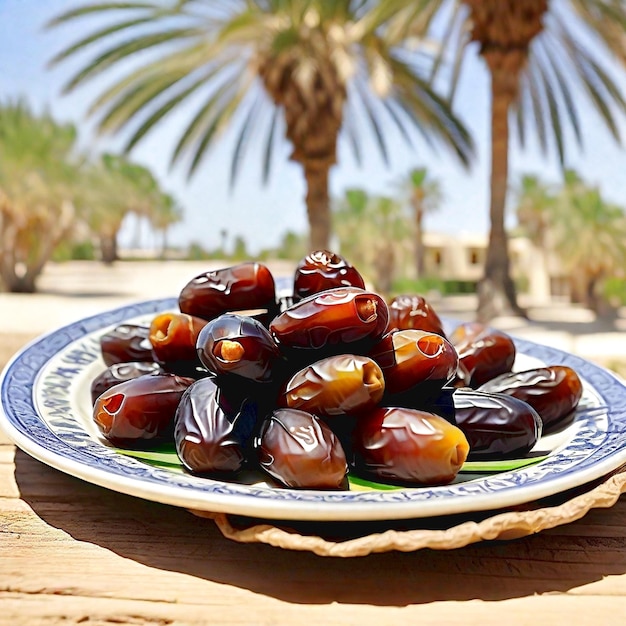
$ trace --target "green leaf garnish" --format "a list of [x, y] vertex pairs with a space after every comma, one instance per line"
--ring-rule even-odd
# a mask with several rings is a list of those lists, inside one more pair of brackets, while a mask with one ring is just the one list
[[132, 457], [155, 466], [173, 468], [182, 468], [182, 465], [173, 446], [164, 445], [150, 450], [145, 450], [123, 449], [117, 448], [116, 451], [123, 455]]
[[460, 473], [494, 473], [510, 471], [523, 468], [537, 463], [547, 458], [550, 455], [546, 454], [545, 455], [506, 460], [488, 461], [466, 461], [461, 468]]
[[378, 491], [395, 490], [405, 488], [400, 486], [375, 482], [356, 476], [349, 474], [348, 479], [351, 490], [360, 491], [376, 490]]

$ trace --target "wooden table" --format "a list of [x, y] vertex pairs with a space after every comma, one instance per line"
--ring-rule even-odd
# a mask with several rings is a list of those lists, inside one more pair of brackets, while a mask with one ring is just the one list
[[213, 522], [179, 509], [128, 497], [75, 479], [40, 463], [19, 450], [0, 431], [0, 624], [14, 625], [61, 624], [213, 624], [269, 625], [321, 624], [388, 625], [547, 624], [617, 624], [626, 623], [626, 496], [610, 509], [596, 509], [577, 522], [514, 541], [481, 543], [451, 551], [390, 552], [366, 557], [342, 559], [280, 549], [261, 544], [241, 544], [224, 538]]

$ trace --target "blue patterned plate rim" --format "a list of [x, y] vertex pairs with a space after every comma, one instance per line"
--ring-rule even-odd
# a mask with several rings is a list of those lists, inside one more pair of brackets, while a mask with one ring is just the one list
[[501, 509], [544, 498], [598, 479], [626, 463], [626, 386], [610, 372], [577, 356], [549, 347], [514, 337], [518, 355], [549, 364], [564, 364], [574, 368], [583, 379], [585, 392], [572, 429], [562, 444], [557, 446], [546, 459], [532, 466], [437, 487], [419, 487], [386, 491], [328, 491], [287, 489], [206, 479], [152, 466], [118, 453], [89, 428], [85, 415], [90, 414], [87, 389], [92, 373], [104, 368], [99, 353], [99, 336], [106, 328], [135, 319], [145, 318], [176, 307], [175, 297], [130, 304], [77, 321], [37, 338], [15, 354], [0, 376], [0, 425], [19, 448], [38, 460], [68, 474], [121, 493], [189, 509], [236, 514], [262, 518], [310, 521], [359, 521], [419, 518]]

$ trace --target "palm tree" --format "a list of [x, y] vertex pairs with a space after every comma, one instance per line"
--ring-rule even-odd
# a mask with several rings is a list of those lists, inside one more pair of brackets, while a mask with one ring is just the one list
[[[449, 147], [466, 164], [472, 155], [472, 145], [466, 130], [424, 77], [426, 57], [402, 47], [409, 34], [405, 28], [391, 28], [392, 19], [401, 11], [393, 2], [378, 3], [367, 0], [166, 0], [159, 2], [95, 2], [64, 13], [50, 23], [54, 26], [89, 17], [114, 16], [106, 25], [75, 42], [52, 59], [53, 65], [95, 46], [97, 52], [64, 88], [70, 92], [114, 66], [126, 67], [126, 73], [96, 99], [90, 112], [99, 114], [99, 130], [104, 132], [125, 129], [130, 133], [126, 148], [130, 150], [173, 110], [199, 102], [171, 155], [173, 164], [188, 156], [190, 175], [196, 171], [211, 144], [230, 123], [238, 124], [231, 169], [233, 181], [252, 135], [264, 137], [262, 165], [264, 180], [268, 178], [275, 144], [281, 133], [292, 145], [291, 159], [302, 166], [306, 185], [306, 203], [312, 248], [328, 248], [330, 235], [329, 172], [337, 158], [337, 143], [341, 130], [360, 161], [362, 125], [369, 127], [384, 159], [388, 158], [389, 148], [382, 124], [395, 125], [410, 143], [414, 130]], [[138, 62], [124, 66], [137, 53]]]
[[153, 229], [161, 234], [161, 244], [160, 257], [165, 258], [167, 251], [167, 236], [169, 228], [173, 225], [182, 221], [183, 217], [182, 209], [173, 196], [164, 192], [160, 192], [155, 195], [153, 203], [147, 217]]
[[596, 313], [601, 315], [607, 312], [606, 302], [602, 292], [605, 279], [623, 274], [626, 267], [626, 215], [621, 207], [604, 201], [598, 187], [590, 187], [583, 182], [576, 172], [568, 169], [565, 173], [565, 183], [555, 202], [552, 225], [555, 249], [562, 263], [572, 278], [572, 294], [575, 300], [579, 301]]
[[69, 234], [74, 222], [77, 190], [75, 182], [81, 178], [82, 160], [75, 152], [76, 128], [71, 124], [60, 125], [47, 113], [35, 115], [23, 101], [0, 106], [0, 282], [8, 291], [30, 293], [36, 291], [36, 282], [58, 243]]
[[555, 215], [555, 206], [556, 198], [555, 193], [551, 186], [547, 185], [534, 175], [523, 175], [516, 191], [516, 199], [517, 203], [516, 212], [518, 222], [524, 235], [528, 237], [533, 247], [529, 270], [530, 280], [529, 291], [535, 300], [546, 300], [550, 298], [549, 265], [548, 260], [553, 251], [553, 240], [551, 228]]
[[423, 231], [423, 220], [425, 215], [437, 209], [441, 201], [442, 194], [440, 185], [438, 181], [429, 176], [427, 168], [413, 168], [408, 175], [409, 201], [413, 211], [414, 224], [415, 230], [415, 260], [416, 276], [421, 279], [424, 274], [425, 263], [424, 256]]
[[412, 243], [412, 234], [411, 221], [406, 214], [400, 201], [386, 196], [371, 196], [361, 189], [349, 189], [338, 203], [333, 215], [335, 231], [338, 237], [342, 254], [363, 274], [366, 279], [371, 278], [375, 289], [384, 294], [390, 293], [396, 272]]
[[544, 152], [555, 149], [562, 164], [566, 161], [568, 129], [580, 145], [583, 141], [582, 124], [578, 107], [583, 97], [592, 103], [613, 136], [620, 139], [614, 113], [626, 111], [626, 102], [611, 78], [608, 61], [612, 54], [622, 61], [626, 58], [626, 5], [618, 0], [481, 0], [426, 0], [417, 3], [413, 0], [389, 0], [395, 5], [404, 4], [404, 23], [412, 22], [411, 29], [416, 36], [433, 35], [432, 23], [437, 16], [445, 21], [443, 28], [439, 25], [441, 52], [434, 66], [433, 81], [440, 76], [439, 68], [449, 66], [452, 97], [465, 55], [476, 49], [485, 63], [491, 78], [491, 122], [490, 233], [484, 275], [479, 285], [478, 318], [486, 320], [506, 310], [523, 315], [517, 302], [515, 287], [510, 275], [507, 233], [505, 229], [505, 203], [508, 189], [509, 121], [516, 123], [520, 141], [524, 146], [528, 130], [534, 130]]
[[99, 238], [101, 258], [107, 265], [118, 259], [117, 237], [125, 218], [131, 213], [147, 219], [158, 230], [164, 231], [173, 223], [180, 220], [181, 214], [174, 198], [162, 191], [157, 180], [147, 168], [131, 161], [127, 157], [106, 152], [93, 163], [83, 178], [80, 206], [85, 220], [91, 230]]

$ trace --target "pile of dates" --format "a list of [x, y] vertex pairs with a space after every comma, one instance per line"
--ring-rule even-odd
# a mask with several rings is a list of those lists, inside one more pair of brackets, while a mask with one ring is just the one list
[[402, 295], [388, 301], [366, 287], [362, 275], [341, 256], [321, 249], [298, 262], [289, 298], [278, 297], [274, 278], [266, 265], [250, 262], [201, 274], [188, 282], [178, 296], [179, 311], [155, 315], [149, 326], [122, 324], [100, 337], [102, 356], [107, 368], [92, 382], [93, 418], [103, 435], [117, 447], [138, 447], [173, 439], [181, 463], [192, 474], [235, 479], [242, 469], [260, 468], [279, 485], [298, 488], [346, 489], [348, 472], [376, 480], [411, 485], [445, 484], [453, 480], [466, 460], [491, 460], [522, 457], [530, 451], [543, 433], [562, 428], [571, 421], [583, 390], [580, 379], [571, 368], [556, 365], [512, 372], [517, 349], [509, 335], [478, 323], [463, 323], [447, 335], [436, 312], [421, 295]]

